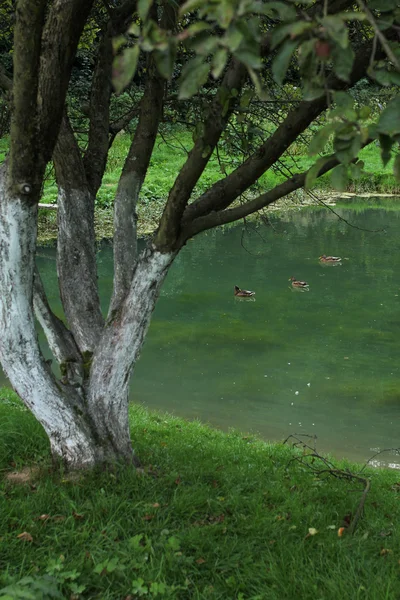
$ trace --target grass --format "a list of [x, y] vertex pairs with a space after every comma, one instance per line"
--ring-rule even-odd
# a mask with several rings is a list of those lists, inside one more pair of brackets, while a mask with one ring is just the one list
[[[37, 600], [52, 598], [103, 600], [164, 599], [279, 600], [394, 599], [400, 597], [400, 539], [396, 532], [400, 496], [397, 490], [398, 473], [390, 470], [368, 470], [372, 484], [364, 515], [354, 536], [338, 537], [337, 532], [345, 515], [355, 510], [360, 497], [355, 484], [317, 476], [293, 459], [299, 453], [285, 445], [271, 445], [237, 432], [226, 434], [201, 424], [147, 411], [138, 406], [131, 406], [132, 435], [135, 447], [150, 474], [140, 475], [128, 469], [92, 474], [74, 480], [50, 470], [48, 444], [41, 428], [10, 391], [2, 389], [0, 407], [0, 599], [30, 598]], [[34, 479], [22, 484], [11, 483], [6, 476], [12, 470], [19, 470], [28, 465], [41, 467]], [[317, 533], [310, 536], [308, 528], [315, 528]]]
[[[159, 137], [156, 143], [147, 176], [143, 185], [138, 210], [139, 234], [147, 234], [154, 230], [161, 215], [165, 201], [177, 175], [182, 166], [193, 143], [191, 133], [180, 128]], [[107, 165], [102, 185], [98, 193], [97, 200], [96, 230], [98, 238], [111, 238], [113, 233], [111, 210], [120, 175], [131, 141], [130, 134], [122, 134], [117, 136], [109, 153]], [[380, 156], [380, 148], [375, 144], [371, 144], [360, 152], [360, 157], [365, 163], [364, 172], [358, 180], [350, 180], [347, 191], [362, 193], [387, 193], [400, 194], [400, 184], [394, 178], [392, 160], [384, 168]], [[214, 153], [196, 187], [193, 196], [198, 196], [223, 177], [217, 158]], [[304, 151], [304, 146], [294, 143], [289, 151], [296, 161], [295, 168], [291, 156], [284, 159], [283, 163], [294, 172], [306, 170], [315, 162], [315, 158], [308, 157]], [[40, 237], [42, 242], [56, 237], [56, 215], [54, 211], [44, 210], [40, 212]], [[282, 172], [271, 169], [259, 179], [259, 189], [267, 191], [283, 181], [285, 177]], [[54, 173], [50, 172], [44, 187], [43, 203], [55, 203], [57, 199], [57, 187], [54, 180]], [[330, 174], [326, 174], [315, 183], [314, 190], [323, 194], [331, 193]], [[4, 137], [0, 142], [0, 163], [7, 150], [8, 140]], [[220, 157], [224, 162], [228, 159], [221, 150]], [[255, 187], [250, 193], [259, 193]]]

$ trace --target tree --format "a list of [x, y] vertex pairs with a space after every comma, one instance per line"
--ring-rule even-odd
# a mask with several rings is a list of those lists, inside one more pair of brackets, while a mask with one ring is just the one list
[[[204, 230], [249, 216], [338, 165], [335, 180], [342, 185], [362, 146], [379, 135], [386, 158], [398, 134], [398, 99], [392, 100], [375, 126], [367, 124], [368, 110], [356, 107], [346, 91], [374, 70], [391, 85], [396, 84], [399, 49], [396, 39], [399, 19], [398, 3], [387, 0], [360, 2], [354, 13], [352, 1], [269, 2], [248, 0], [190, 0], [185, 4], [164, 0], [125, 0], [101, 3], [89, 0], [16, 0], [12, 73], [0, 70], [0, 86], [13, 96], [9, 157], [0, 169], [0, 359], [13, 387], [46, 430], [54, 457], [73, 469], [118, 461], [138, 463], [131, 445], [128, 418], [128, 387], [162, 283], [176, 255], [189, 239]], [[171, 189], [156, 232], [140, 254], [137, 249], [137, 201], [148, 168], [165, 105], [177, 104], [177, 98], [168, 99], [168, 81], [175, 81], [179, 72], [179, 101], [188, 102], [206, 84], [211, 90], [195, 129], [193, 146]], [[104, 319], [100, 309], [95, 256], [94, 205], [106, 164], [108, 150], [118, 128], [110, 123], [111, 71], [118, 92], [132, 79], [139, 57], [146, 62], [142, 99], [126, 118], [137, 116], [137, 124], [114, 200], [114, 285], [108, 313]], [[194, 201], [192, 193], [219, 141], [231, 123], [244, 118], [257, 92], [262, 101], [268, 100], [264, 90], [266, 81], [281, 85], [289, 66], [302, 81], [305, 97], [293, 103], [273, 132], [247, 151], [246, 159]], [[58, 187], [58, 229], [57, 268], [65, 323], [51, 312], [35, 263], [38, 206], [46, 167], [53, 159]], [[74, 134], [66, 99], [73, 61], [83, 32], [95, 13], [101, 16], [95, 42], [97, 55], [91, 81], [87, 146], [82, 153]], [[298, 172], [278, 186], [237, 204], [236, 200], [264, 174], [329, 106], [331, 120], [314, 137], [310, 151], [318, 155], [333, 136], [335, 154], [320, 158], [310, 172]], [[62, 375], [58, 379], [42, 356], [37, 339], [34, 314], [42, 326]]]

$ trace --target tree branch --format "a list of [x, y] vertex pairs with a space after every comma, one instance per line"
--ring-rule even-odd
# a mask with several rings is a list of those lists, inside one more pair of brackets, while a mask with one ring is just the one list
[[[275, 202], [281, 198], [304, 186], [305, 181], [308, 171], [297, 174], [271, 190], [257, 197], [234, 208], [213, 212], [197, 218], [184, 229], [182, 231], [181, 243], [185, 243], [190, 238], [202, 231], [210, 229], [217, 226], [229, 223], [248, 216]], [[330, 161], [325, 164], [319, 173], [318, 178], [339, 164], [339, 161], [333, 156]]]
[[[147, 59], [147, 69], [148, 75], [143, 96], [140, 105], [138, 124], [123, 169], [119, 182], [114, 204], [114, 284], [112, 300], [110, 306], [110, 312], [115, 311], [129, 290], [136, 262], [137, 250], [137, 223], [136, 206], [141, 188], [149, 165], [162, 115], [166, 87], [166, 83], [156, 68], [153, 57], [149, 55]], [[164, 11], [161, 26], [168, 17], [169, 7], [167, 6]]]
[[76, 383], [82, 381], [83, 377], [81, 364], [82, 358], [71, 333], [64, 324], [52, 311], [49, 305], [39, 272], [36, 267], [34, 278], [33, 301], [35, 315], [39, 322], [46, 336], [51, 352], [60, 365], [65, 365], [65, 375], [69, 383]]
[[163, 213], [155, 240], [155, 245], [160, 249], [168, 249], [172, 247], [179, 234], [181, 219], [191, 194], [196, 184], [204, 170], [233, 112], [239, 93], [234, 96], [230, 93], [235, 89], [238, 93], [246, 78], [246, 68], [238, 61], [233, 58], [212, 104], [204, 124], [204, 134], [197, 139], [171, 190]]
[[39, 86], [39, 140], [45, 164], [51, 159], [63, 114], [65, 98], [69, 82], [72, 66], [79, 40], [93, 4], [93, 0], [54, 0], [50, 6], [49, 13], [43, 33]]
[[110, 103], [110, 98], [112, 90], [111, 83], [111, 74], [113, 57], [112, 42], [112, 28], [110, 22], [103, 34], [99, 47], [96, 65], [93, 73], [90, 97], [89, 124], [88, 144], [83, 162], [90, 191], [95, 196], [100, 186], [106, 165], [109, 143]]
[[[181, 244], [185, 243], [189, 238], [203, 231], [244, 218], [260, 210], [304, 186], [307, 175], [309, 170], [297, 174], [265, 193], [257, 197], [234, 208], [222, 211], [212, 212], [196, 219], [185, 229], [182, 232]], [[328, 161], [323, 166], [319, 172], [317, 177], [319, 178], [339, 164], [338, 160], [333, 154]], [[368, 139], [363, 147], [371, 143], [373, 139]]]
[[[191, 221], [212, 211], [224, 210], [242, 193], [252, 185], [266, 171], [274, 164], [297, 138], [314, 120], [321, 113], [327, 108], [327, 98], [323, 96], [311, 102], [300, 102], [298, 106], [292, 110], [271, 136], [241, 165], [225, 178], [217, 182], [198, 199], [186, 208], [183, 218], [183, 226], [187, 226]], [[368, 43], [363, 45], [355, 59], [349, 84], [332, 77], [328, 84], [329, 89], [343, 89], [353, 85], [364, 76], [369, 64], [369, 50], [372, 44]]]
[[46, 0], [20, 0], [17, 6], [14, 32], [13, 75], [13, 109], [11, 123], [11, 143], [9, 169], [9, 183], [14, 194], [24, 193], [34, 201], [39, 201], [41, 185], [42, 172], [38, 173], [37, 163], [40, 145], [37, 136], [37, 96], [39, 84], [38, 78], [41, 50], [41, 42], [45, 16]]
[[392, 50], [385, 36], [382, 32], [377, 23], [372, 13], [363, 1], [364, 0], [357, 0], [357, 3], [361, 10], [364, 12], [374, 31], [375, 35], [382, 45], [387, 57], [393, 64], [398, 72], [400, 72], [400, 64], [396, 56]]

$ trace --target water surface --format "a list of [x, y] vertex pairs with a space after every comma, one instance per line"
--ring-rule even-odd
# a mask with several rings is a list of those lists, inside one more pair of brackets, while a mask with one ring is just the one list
[[[294, 432], [318, 435], [318, 449], [358, 460], [369, 458], [374, 450], [400, 446], [400, 375], [398, 364], [400, 325], [400, 290], [399, 281], [400, 213], [391, 209], [397, 200], [389, 200], [378, 209], [365, 205], [357, 210], [338, 208], [336, 212], [356, 226], [351, 227], [328, 210], [311, 208], [271, 217], [271, 226], [236, 227], [206, 233], [187, 244], [177, 259], [167, 278], [154, 314], [148, 337], [132, 381], [132, 399], [149, 407], [165, 410], [184, 417], [195, 418], [226, 429], [232, 426], [258, 433], [266, 439], [279, 440]], [[38, 263], [55, 309], [59, 312], [53, 249], [41, 249]], [[112, 251], [108, 246], [98, 254], [102, 302], [106, 305], [112, 282]], [[233, 298], [234, 284], [256, 291], [256, 301], [243, 301]], [[322, 267], [317, 259], [322, 253], [343, 256], [342, 266]], [[309, 283], [309, 293], [294, 293], [287, 280], [292, 275]], [[400, 462], [393, 454], [382, 458], [388, 464]]]

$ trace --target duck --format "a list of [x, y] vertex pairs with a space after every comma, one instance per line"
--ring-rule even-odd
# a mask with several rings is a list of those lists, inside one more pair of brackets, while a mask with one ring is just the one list
[[251, 297], [255, 295], [255, 292], [253, 291], [247, 290], [243, 290], [237, 286], [235, 284], [234, 289], [234, 296], [241, 297]]
[[342, 261], [342, 257], [330, 256], [323, 255], [319, 257], [319, 261], [322, 263], [327, 264], [337, 264], [341, 262]]
[[292, 276], [289, 280], [290, 281], [293, 288], [307, 289], [309, 288], [309, 284], [307, 282], [303, 281], [296, 280], [296, 278]]

